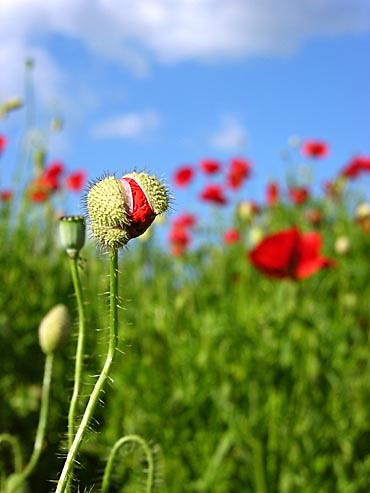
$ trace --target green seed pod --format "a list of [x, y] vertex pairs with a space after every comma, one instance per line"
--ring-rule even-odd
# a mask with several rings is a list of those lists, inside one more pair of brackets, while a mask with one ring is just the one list
[[39, 343], [43, 352], [46, 354], [54, 352], [61, 344], [68, 334], [70, 326], [70, 316], [66, 306], [62, 304], [58, 304], [47, 313], [42, 320], [39, 327]]
[[83, 247], [85, 242], [85, 218], [82, 216], [62, 216], [59, 221], [59, 231], [60, 235], [61, 243], [70, 258], [76, 258]]

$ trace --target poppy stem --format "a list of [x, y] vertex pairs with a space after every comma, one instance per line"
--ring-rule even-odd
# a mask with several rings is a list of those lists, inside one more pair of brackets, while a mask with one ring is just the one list
[[[68, 419], [68, 447], [71, 448], [75, 434], [76, 422], [76, 413], [78, 402], [80, 396], [82, 383], [82, 378], [83, 362], [85, 346], [85, 312], [84, 308], [81, 283], [78, 268], [78, 261], [77, 256], [70, 256], [69, 260], [71, 272], [77, 304], [79, 322], [77, 347], [75, 361], [74, 384], [73, 392], [70, 404]], [[72, 480], [73, 472], [73, 467], [70, 474], [70, 480]]]
[[46, 428], [49, 407], [51, 383], [54, 358], [54, 353], [50, 352], [46, 356], [43, 381], [41, 403], [39, 421], [35, 439], [33, 452], [27, 465], [15, 478], [11, 483], [8, 490], [9, 493], [13, 493], [18, 492], [20, 487], [35, 469], [40, 457], [43, 445]]
[[111, 450], [106, 467], [104, 473], [102, 487], [102, 493], [108, 493], [110, 488], [111, 475], [115, 458], [120, 448], [126, 444], [131, 442], [135, 442], [139, 444], [143, 449], [145, 454], [148, 466], [148, 475], [146, 485], [145, 493], [151, 493], [153, 488], [154, 480], [154, 461], [152, 452], [149, 446], [145, 440], [138, 435], [128, 435], [123, 437], [117, 441]]
[[56, 493], [65, 493], [80, 447], [87, 431], [102, 392], [109, 375], [116, 351], [118, 336], [117, 337], [118, 322], [118, 252], [116, 248], [112, 248], [110, 252], [110, 289], [109, 344], [107, 356], [104, 365], [88, 401], [85, 411], [70, 448], [61, 474], [56, 489]]

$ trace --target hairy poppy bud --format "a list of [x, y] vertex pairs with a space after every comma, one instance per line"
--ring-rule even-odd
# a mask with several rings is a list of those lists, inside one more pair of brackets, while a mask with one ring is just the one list
[[59, 220], [59, 228], [61, 243], [65, 249], [69, 257], [76, 258], [84, 245], [85, 241], [85, 220], [83, 216], [62, 216]]
[[167, 210], [169, 202], [168, 192], [166, 188], [156, 177], [141, 173], [130, 173], [118, 179], [113, 176], [108, 176], [96, 182], [90, 189], [87, 195], [87, 208], [93, 234], [104, 247], [119, 248], [123, 246], [131, 239], [143, 234], [152, 223], [157, 215], [163, 213]]
[[66, 306], [62, 304], [58, 304], [47, 313], [42, 320], [39, 327], [39, 341], [42, 351], [46, 354], [54, 352], [58, 348], [65, 338], [68, 333], [70, 325], [70, 318], [68, 310]]

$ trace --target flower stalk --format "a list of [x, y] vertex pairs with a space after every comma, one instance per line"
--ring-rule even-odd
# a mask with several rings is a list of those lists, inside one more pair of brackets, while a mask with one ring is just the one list
[[118, 337], [117, 333], [118, 329], [118, 251], [115, 247], [110, 250], [110, 289], [109, 342], [108, 351], [104, 365], [88, 401], [85, 411], [70, 448], [60, 477], [57, 486], [56, 493], [61, 493], [65, 492], [70, 480], [76, 459], [83, 440], [86, 434], [103, 389], [109, 376], [110, 371], [114, 358], [116, 350]]
[[118, 440], [113, 447], [110, 453], [106, 467], [104, 473], [102, 487], [102, 493], [107, 493], [109, 492], [111, 476], [115, 459], [118, 452], [120, 448], [126, 444], [131, 442], [135, 442], [139, 444], [144, 451], [146, 458], [148, 466], [148, 474], [145, 493], [152, 493], [153, 486], [154, 482], [154, 461], [152, 452], [149, 446], [145, 440], [138, 435], [127, 435]]
[[54, 356], [54, 352], [50, 352], [46, 354], [45, 367], [43, 381], [40, 413], [38, 426], [32, 454], [28, 463], [21, 473], [17, 473], [9, 478], [10, 480], [8, 488], [8, 493], [17, 493], [20, 489], [21, 486], [31, 474], [39, 461], [42, 450], [47, 423], [50, 398], [50, 393]]

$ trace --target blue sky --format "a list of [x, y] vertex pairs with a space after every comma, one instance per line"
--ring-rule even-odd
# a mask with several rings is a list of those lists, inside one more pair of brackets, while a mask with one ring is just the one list
[[[250, 0], [140, 0], [136, 2], [109, 0], [92, 1], [2, 0], [0, 7], [0, 102], [10, 97], [23, 94], [24, 60], [28, 55], [35, 59], [34, 77], [36, 108], [34, 139], [47, 139], [50, 159], [62, 159], [70, 170], [85, 168], [92, 179], [106, 170], [119, 173], [145, 168], [170, 181], [175, 168], [183, 164], [197, 164], [202, 157], [214, 157], [224, 161], [236, 155], [243, 155], [252, 161], [255, 175], [242, 192], [242, 197], [262, 199], [265, 181], [270, 178], [283, 179], [285, 168], [279, 156], [291, 135], [297, 135], [302, 139], [318, 138], [327, 141], [331, 147], [330, 157], [314, 164], [315, 179], [331, 178], [355, 153], [370, 154], [370, 4], [364, 0], [291, 0], [254, 2]], [[1, 162], [3, 187], [9, 185], [25, 117], [24, 111], [0, 121], [0, 132], [9, 136], [10, 145]], [[54, 114], [62, 115], [65, 122], [64, 130], [58, 135], [49, 134], [50, 117]], [[189, 208], [189, 194], [174, 190], [176, 209]], [[70, 201], [70, 209], [78, 209], [78, 196]]]

